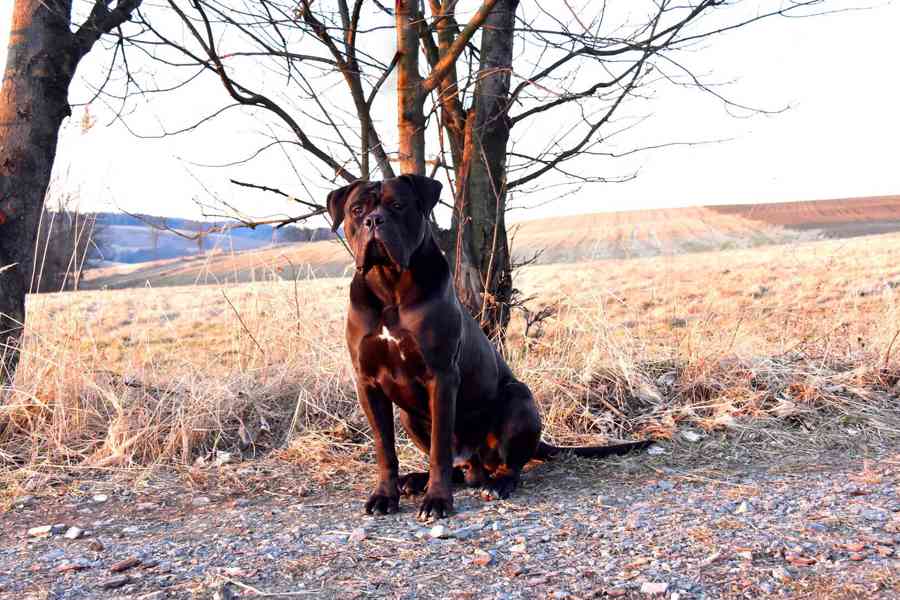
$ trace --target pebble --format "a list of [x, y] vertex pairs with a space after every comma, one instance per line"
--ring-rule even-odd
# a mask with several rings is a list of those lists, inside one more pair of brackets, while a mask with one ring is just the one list
[[429, 531], [429, 536], [434, 539], [444, 539], [448, 538], [452, 536], [451, 532], [443, 525], [434, 525]]
[[96, 503], [103, 503], [107, 501], [108, 499], [108, 495], [104, 494], [97, 494], [93, 496], [93, 501]]
[[689, 442], [694, 443], [698, 442], [702, 439], [701, 435], [693, 431], [689, 430], [683, 430], [680, 434], [682, 438]]
[[101, 588], [107, 590], [120, 588], [131, 582], [131, 577], [127, 575], [120, 575], [103, 581], [100, 585]]
[[53, 526], [51, 525], [44, 525], [30, 528], [27, 532], [28, 536], [33, 537], [38, 537], [47, 536], [51, 534]]
[[751, 505], [746, 501], [742, 501], [735, 510], [735, 514], [745, 514], [751, 511]]
[[488, 566], [494, 560], [491, 554], [483, 550], [477, 549], [474, 554], [473, 561], [472, 561], [475, 565], [482, 566]]
[[666, 454], [665, 449], [661, 446], [657, 444], [654, 444], [646, 449], [647, 454], [652, 455], [661, 455]]
[[64, 535], [65, 538], [72, 540], [78, 539], [83, 536], [85, 530], [75, 526], [73, 526], [68, 528]]
[[865, 519], [871, 521], [885, 521], [889, 518], [885, 511], [878, 509], [872, 509], [868, 508], [861, 511], [861, 516]]
[[668, 583], [646, 582], [641, 585], [640, 592], [647, 595], [664, 595], [668, 590]]
[[110, 566], [110, 571], [115, 572], [121, 572], [139, 565], [141, 564], [141, 559], [136, 556], [131, 556], [117, 562]]
[[349, 537], [349, 542], [357, 543], [366, 539], [367, 537], [367, 533], [365, 529], [360, 527], [353, 530]]
[[197, 506], [202, 506], [210, 504], [211, 501], [209, 497], [203, 496], [199, 496], [192, 499], [192, 505]]

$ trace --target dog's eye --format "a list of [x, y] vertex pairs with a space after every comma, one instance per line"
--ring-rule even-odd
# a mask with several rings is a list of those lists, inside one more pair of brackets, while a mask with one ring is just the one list
[[403, 209], [404, 207], [404, 205], [403, 204], [399, 202], [395, 202], [392, 206], [393, 209], [398, 210], [398, 211]]
[[358, 205], [352, 208], [351, 211], [352, 214], [357, 217], [361, 216], [363, 213], [363, 207]]

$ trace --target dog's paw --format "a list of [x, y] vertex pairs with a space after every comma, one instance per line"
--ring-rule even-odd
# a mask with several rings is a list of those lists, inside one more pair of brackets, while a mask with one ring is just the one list
[[425, 472], [412, 472], [400, 477], [399, 482], [400, 493], [404, 496], [414, 496], [419, 495], [425, 492], [427, 488], [429, 480], [429, 474]]
[[399, 511], [399, 493], [390, 494], [384, 492], [379, 486], [369, 497], [365, 505], [365, 512], [370, 515], [377, 514], [381, 515], [395, 513]]
[[518, 488], [519, 478], [507, 475], [494, 478], [487, 481], [482, 489], [482, 497], [487, 500], [506, 499]]
[[418, 519], [427, 519], [431, 517], [438, 518], [446, 518], [452, 513], [453, 505], [453, 500], [452, 495], [449, 491], [445, 492], [432, 492], [430, 489], [425, 495], [418, 514]]

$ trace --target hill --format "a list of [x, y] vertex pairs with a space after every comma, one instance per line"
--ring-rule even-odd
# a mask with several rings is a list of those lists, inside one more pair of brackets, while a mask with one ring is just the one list
[[[747, 205], [729, 205], [587, 214], [527, 221], [513, 226], [510, 233], [514, 255], [521, 259], [540, 253], [537, 262], [544, 264], [681, 254], [691, 252], [737, 249], [820, 239], [839, 238], [900, 231], [900, 195], [863, 198]], [[201, 255], [92, 270], [86, 274], [84, 287], [88, 289], [215, 283], [339, 276], [348, 274], [349, 255], [340, 243], [334, 240], [276, 245], [247, 251], [233, 241]]]

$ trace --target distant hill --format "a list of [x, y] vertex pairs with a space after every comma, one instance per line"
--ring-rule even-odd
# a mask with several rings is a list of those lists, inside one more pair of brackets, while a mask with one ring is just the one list
[[251, 250], [279, 244], [330, 239], [335, 236], [328, 228], [304, 228], [289, 226], [279, 229], [264, 224], [255, 228], [239, 228], [230, 230], [226, 233], [212, 233], [198, 237], [198, 233], [227, 224], [223, 222], [204, 222], [186, 219], [115, 213], [96, 213], [101, 251], [100, 259], [105, 262], [126, 263], [137, 263], [184, 257], [198, 256], [214, 250], [229, 252]]
[[[588, 214], [527, 221], [511, 227], [512, 252], [519, 260], [539, 254], [536, 262], [541, 264], [681, 254], [692, 252], [726, 250], [831, 238], [850, 237], [900, 231], [900, 196], [748, 205], [730, 205]], [[240, 248], [243, 237], [232, 235], [228, 243], [202, 254], [132, 265], [92, 269], [86, 273], [83, 288], [152, 286], [337, 276], [352, 274], [350, 255], [337, 240], [286, 243], [255, 249]]]

